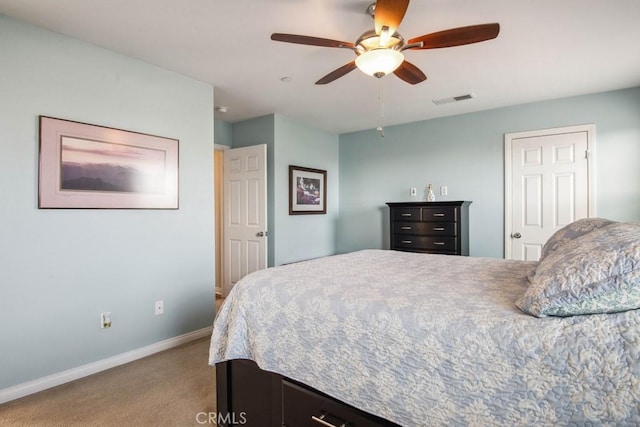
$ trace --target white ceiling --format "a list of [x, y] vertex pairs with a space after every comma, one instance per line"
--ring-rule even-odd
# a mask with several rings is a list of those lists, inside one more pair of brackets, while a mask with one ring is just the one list
[[[393, 76], [377, 80], [356, 70], [326, 86], [313, 85], [316, 80], [353, 59], [351, 50], [306, 46], [270, 41], [270, 34], [276, 32], [300, 34], [353, 42], [365, 31], [373, 28], [373, 20], [364, 13], [371, 0], [0, 0], [0, 13], [140, 59], [211, 84], [215, 87], [215, 104], [227, 106], [228, 112], [217, 117], [232, 122], [272, 113], [279, 113], [319, 128], [338, 133], [374, 128], [378, 125], [378, 93], [382, 90], [384, 125], [391, 125], [547, 99], [640, 86], [640, 0], [413, 0], [398, 31], [407, 39], [454, 27], [496, 22], [502, 27], [497, 39], [471, 45], [434, 50], [406, 51], [406, 58], [425, 72], [427, 80], [413, 87]], [[431, 101], [469, 93], [476, 95], [472, 100], [437, 106]], [[287, 84], [280, 81], [285, 75], [291, 79]]]

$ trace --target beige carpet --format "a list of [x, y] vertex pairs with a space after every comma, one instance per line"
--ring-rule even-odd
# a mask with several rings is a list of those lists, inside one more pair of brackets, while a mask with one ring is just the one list
[[[130, 363], [20, 399], [0, 405], [0, 425], [5, 426], [181, 426], [198, 425], [198, 413], [215, 413], [215, 369], [207, 365], [209, 338], [207, 337]], [[201, 422], [206, 419], [206, 415], [200, 415]]]

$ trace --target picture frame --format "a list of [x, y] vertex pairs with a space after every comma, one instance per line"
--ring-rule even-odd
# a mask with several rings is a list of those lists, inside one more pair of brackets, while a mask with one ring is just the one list
[[289, 199], [289, 215], [315, 214], [326, 214], [327, 182], [327, 171], [299, 166], [289, 165], [289, 186], [290, 190]]
[[39, 150], [38, 209], [179, 209], [178, 185], [179, 141], [175, 139], [50, 117], [40, 116]]

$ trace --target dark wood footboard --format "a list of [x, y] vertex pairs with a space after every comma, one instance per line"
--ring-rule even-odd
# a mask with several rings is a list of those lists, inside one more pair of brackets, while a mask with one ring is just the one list
[[239, 425], [248, 426], [279, 427], [283, 426], [281, 410], [282, 403], [281, 388], [281, 376], [259, 369], [254, 362], [246, 360], [234, 360], [216, 364], [216, 382], [218, 425], [228, 427]]
[[276, 427], [344, 426], [355, 427], [399, 427], [398, 425], [370, 414], [332, 398], [310, 387], [288, 379], [280, 375], [262, 370], [254, 362], [246, 360], [234, 360], [216, 364], [217, 404], [217, 421], [219, 426]]

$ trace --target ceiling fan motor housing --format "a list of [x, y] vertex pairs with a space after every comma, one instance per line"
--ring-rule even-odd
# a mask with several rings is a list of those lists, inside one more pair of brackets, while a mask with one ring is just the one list
[[376, 34], [375, 30], [370, 30], [363, 33], [356, 41], [356, 53], [361, 54], [370, 50], [381, 48], [393, 49], [401, 51], [405, 44], [405, 40], [400, 34], [396, 32], [387, 39], [386, 43], [381, 43], [381, 35]]

